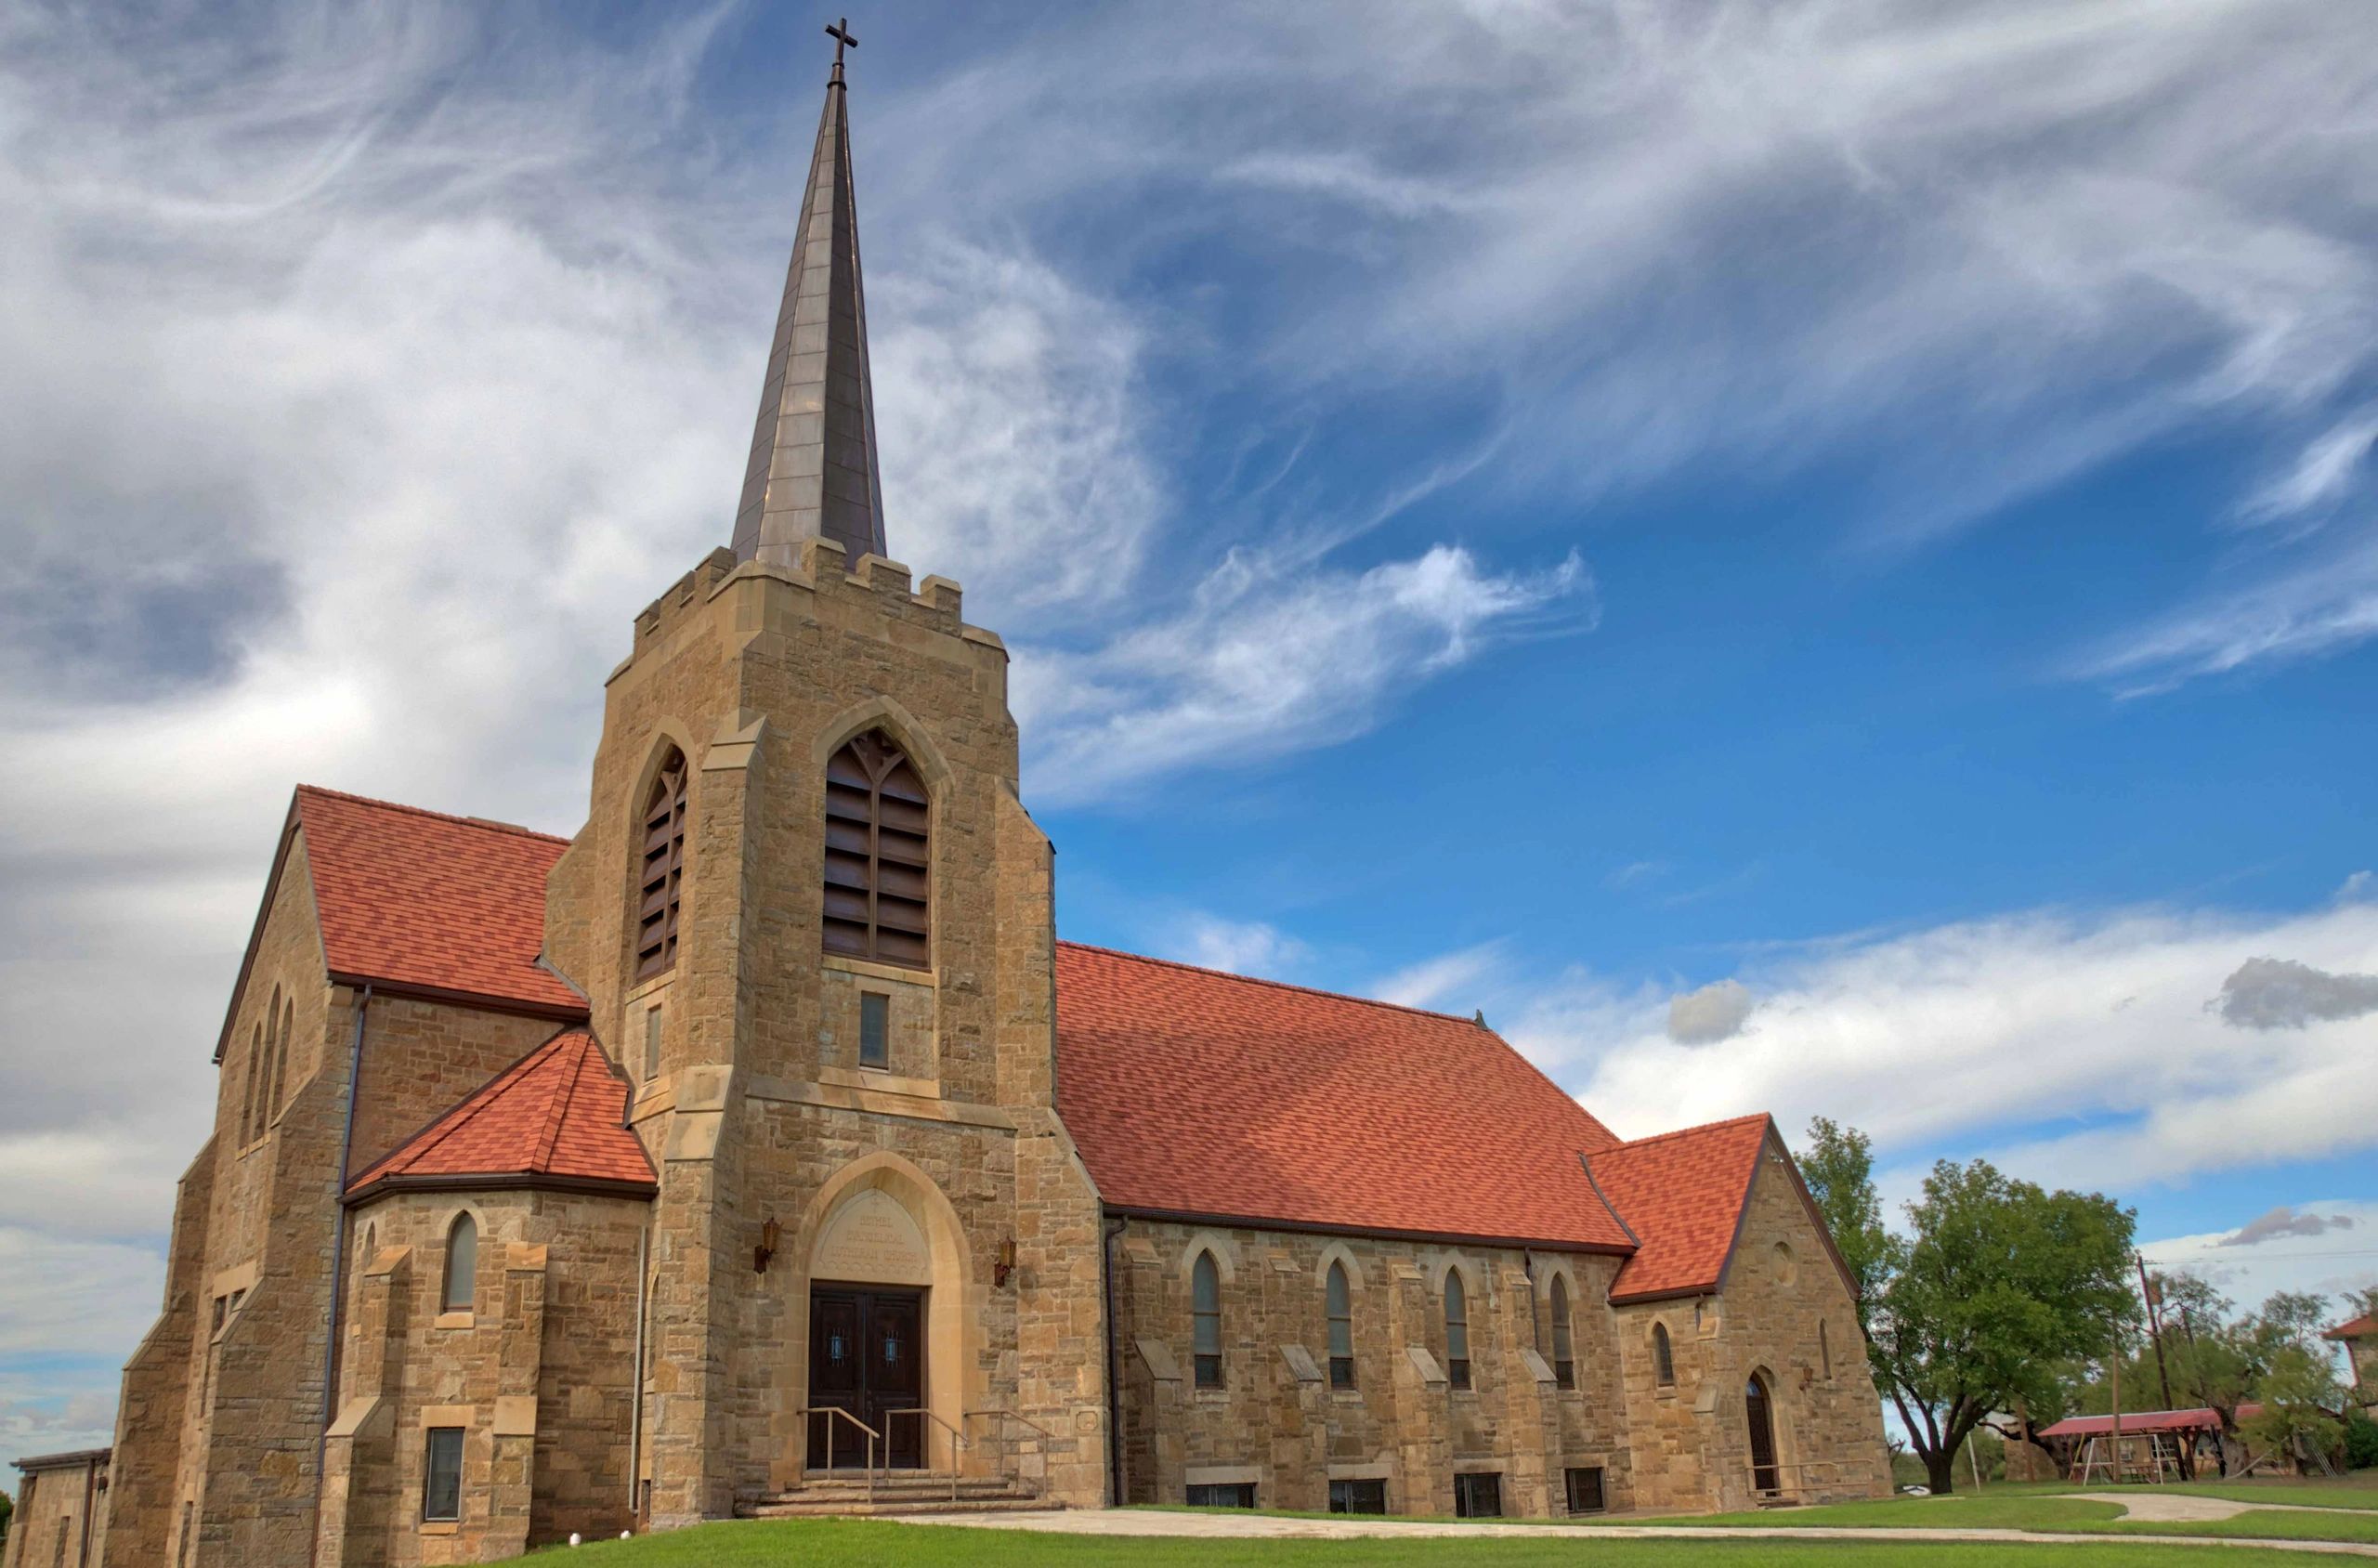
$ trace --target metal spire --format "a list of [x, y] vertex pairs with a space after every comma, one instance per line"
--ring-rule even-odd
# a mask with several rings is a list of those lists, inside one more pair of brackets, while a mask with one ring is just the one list
[[843, 544], [851, 564], [865, 553], [886, 554], [852, 174], [843, 52], [857, 44], [845, 20], [826, 30], [837, 45], [770, 355], [731, 545], [736, 558], [796, 566], [802, 540], [823, 536]]

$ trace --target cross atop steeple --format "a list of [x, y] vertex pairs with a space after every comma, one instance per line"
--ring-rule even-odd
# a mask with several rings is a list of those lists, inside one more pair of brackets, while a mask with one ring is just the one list
[[858, 43], [844, 20], [825, 31], [836, 40], [836, 56], [815, 144], [732, 539], [736, 557], [798, 567], [803, 540], [820, 536], [842, 542], [851, 567], [865, 554], [886, 555], [842, 54]]

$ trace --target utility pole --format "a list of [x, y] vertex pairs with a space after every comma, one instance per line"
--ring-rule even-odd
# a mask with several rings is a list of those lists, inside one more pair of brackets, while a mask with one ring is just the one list
[[2110, 1373], [2112, 1474], [2115, 1484], [2121, 1483], [2123, 1473], [2122, 1424], [2122, 1409], [2120, 1379], [2123, 1350], [2120, 1338], [2118, 1318], [2112, 1325], [2112, 1356], [2110, 1364]]
[[[2150, 1281], [2144, 1265], [2143, 1253], [2134, 1253], [2149, 1326], [2165, 1410], [2175, 1410], [2163, 1347], [2161, 1340], [2160, 1289]], [[2178, 1463], [2182, 1480], [2193, 1480], [2193, 1468], [2189, 1456], [2193, 1442], [2192, 1435], [2182, 1434]]]

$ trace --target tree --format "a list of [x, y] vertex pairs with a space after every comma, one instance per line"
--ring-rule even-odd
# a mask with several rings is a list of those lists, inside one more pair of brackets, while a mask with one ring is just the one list
[[4, 1491], [0, 1491], [0, 1545], [5, 1545], [8, 1535], [13, 1509], [12, 1501]]
[[2059, 1366], [2114, 1346], [2136, 1306], [2128, 1280], [2135, 1216], [2103, 1196], [2055, 1191], [2008, 1178], [1985, 1161], [1961, 1165], [1942, 1160], [1925, 1180], [1921, 1198], [1906, 1206], [1909, 1235], [1886, 1237], [1868, 1330], [1870, 1362], [1901, 1418], [1935, 1493], [1953, 1492], [1957, 1450], [1993, 1411], [2053, 1397]]
[[1835, 1246], [1854, 1282], [1861, 1329], [1872, 1339], [1871, 1316], [1889, 1273], [1891, 1237], [1883, 1223], [1880, 1202], [1874, 1184], [1871, 1143], [1865, 1134], [1819, 1116], [1810, 1123], [1810, 1146], [1798, 1160], [1801, 1174], [1828, 1227]]
[[2261, 1410], [2241, 1424], [2246, 1438], [2269, 1452], [2283, 1454], [2312, 1453], [2333, 1456], [2343, 1447], [2345, 1428], [2329, 1408], [2340, 1402], [2341, 1390], [2332, 1366], [2327, 1358], [2294, 1343], [2281, 1344], [2260, 1381]]

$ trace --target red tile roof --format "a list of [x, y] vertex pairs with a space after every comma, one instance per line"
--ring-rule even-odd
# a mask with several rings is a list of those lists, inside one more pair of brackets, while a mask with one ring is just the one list
[[656, 1191], [656, 1174], [640, 1141], [622, 1125], [629, 1090], [592, 1035], [581, 1028], [562, 1031], [482, 1087], [348, 1184], [350, 1196], [387, 1183], [477, 1178], [607, 1183]]
[[[2202, 1431], [2212, 1431], [2220, 1430], [2220, 1415], [2211, 1407], [2197, 1407], [2184, 1410], [2124, 1412], [2120, 1419], [2123, 1434]], [[2065, 1438], [2110, 1434], [2114, 1418], [2110, 1414], [2069, 1418], [2041, 1429], [2038, 1435], [2045, 1438]], [[2239, 1405], [2236, 1416], [2242, 1421], [2261, 1413], [2259, 1403]]]
[[2344, 1340], [2361, 1338], [2378, 1338], [2378, 1313], [2362, 1315], [2324, 1332], [2323, 1338], [2337, 1340]]
[[300, 785], [292, 812], [306, 839], [329, 971], [334, 978], [496, 1000], [570, 1018], [585, 1014], [584, 1000], [537, 961], [542, 944], [546, 877], [569, 841], [510, 826], [440, 814]]
[[1731, 1255], [1752, 1179], [1771, 1124], [1765, 1115], [1740, 1117], [1630, 1142], [1591, 1156], [1591, 1176], [1640, 1243], [1614, 1282], [1611, 1300], [1623, 1301], [1705, 1292], [1717, 1288]]
[[1605, 1128], [1494, 1033], [1474, 1021], [1063, 942], [1056, 948], [1060, 1110], [1110, 1208], [1355, 1230], [1534, 1242], [1587, 1249], [1627, 1251], [1629, 1239], [1588, 1182], [1578, 1156], [1617, 1143]]

